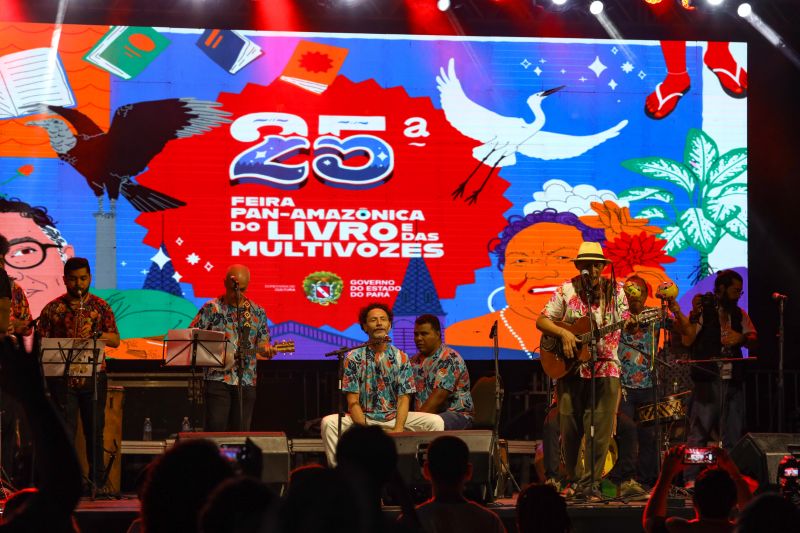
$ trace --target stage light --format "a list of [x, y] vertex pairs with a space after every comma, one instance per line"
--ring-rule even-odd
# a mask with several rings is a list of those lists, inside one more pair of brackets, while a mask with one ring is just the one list
[[596, 16], [602, 13], [604, 9], [604, 5], [602, 1], [598, 0], [595, 0], [590, 3], [589, 9], [590, 13]]
[[692, 10], [696, 10], [696, 0], [679, 0], [680, 5], [683, 9], [691, 11]]
[[451, 1], [449, 0], [437, 0], [437, 8], [441, 11], [447, 11], [451, 6]]
[[707, 0], [707, 3], [712, 6], [719, 6], [725, 1], [723, 0]]
[[741, 17], [745, 18], [751, 15], [752, 13], [752, 8], [750, 4], [746, 2], [739, 5], [737, 10], [737, 14]]
[[646, 3], [652, 5], [654, 5], [659, 4], [663, 2], [663, 0], [645, 0]]
[[552, 0], [553, 5], [562, 6], [566, 4], [567, 0]]

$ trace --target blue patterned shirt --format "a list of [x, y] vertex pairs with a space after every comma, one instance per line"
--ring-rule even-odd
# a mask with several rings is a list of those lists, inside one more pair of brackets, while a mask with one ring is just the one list
[[475, 413], [470, 391], [470, 380], [467, 367], [461, 356], [454, 350], [443, 343], [438, 350], [427, 358], [418, 352], [410, 361], [414, 370], [416, 387], [415, 407], [418, 411], [436, 389], [445, 390], [449, 392], [443, 411], [454, 411], [471, 419]]
[[[230, 343], [227, 348], [228, 359], [232, 358], [239, 343], [237, 323], [237, 307], [228, 305], [221, 296], [204, 304], [191, 323], [190, 327], [224, 332]], [[267, 324], [267, 315], [263, 308], [248, 300], [240, 310], [245, 327], [249, 327], [249, 348], [255, 348], [264, 341], [269, 342], [270, 336]], [[238, 385], [238, 372], [235, 364], [228, 370], [209, 368], [206, 376], [206, 380], [221, 381], [230, 385]], [[256, 380], [257, 357], [255, 353], [251, 353], [244, 356], [244, 367], [242, 382], [243, 386], [255, 386]]]
[[376, 421], [390, 421], [396, 417], [397, 401], [399, 396], [413, 394], [415, 390], [413, 372], [408, 355], [391, 344], [384, 353], [377, 356], [371, 347], [358, 348], [348, 353], [345, 359], [342, 392], [358, 393], [360, 405], [366, 417]]
[[627, 388], [643, 389], [652, 387], [652, 381], [650, 367], [650, 363], [654, 348], [653, 328], [659, 325], [654, 323], [639, 327], [632, 333], [623, 330], [618, 351], [618, 355], [622, 368], [621, 377], [621, 384]]

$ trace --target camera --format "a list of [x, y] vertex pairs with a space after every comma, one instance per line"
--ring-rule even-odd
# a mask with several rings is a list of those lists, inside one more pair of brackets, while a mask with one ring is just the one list
[[248, 437], [243, 444], [239, 443], [223, 443], [219, 444], [220, 455], [224, 458], [230, 461], [237, 474], [243, 474], [261, 479], [263, 462], [262, 450]]
[[783, 457], [778, 466], [777, 481], [778, 489], [780, 494], [795, 505], [800, 507], [800, 451], [794, 446], [789, 447], [790, 454]]
[[716, 454], [714, 448], [687, 447], [684, 452], [683, 463], [686, 464], [712, 464], [716, 463]]

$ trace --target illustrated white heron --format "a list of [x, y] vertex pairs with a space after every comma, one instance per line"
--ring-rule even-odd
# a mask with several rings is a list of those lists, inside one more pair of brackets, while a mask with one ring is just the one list
[[472, 150], [472, 156], [480, 162], [467, 178], [453, 193], [453, 199], [461, 197], [468, 183], [482, 165], [492, 167], [483, 182], [465, 201], [474, 203], [494, 172], [499, 167], [515, 165], [518, 153], [528, 157], [546, 160], [565, 159], [579, 156], [609, 139], [617, 136], [622, 128], [628, 124], [628, 120], [623, 120], [613, 127], [591, 135], [571, 135], [542, 131], [546, 121], [542, 105], [544, 99], [565, 87], [561, 86], [529, 95], [527, 102], [534, 116], [533, 122], [529, 123], [522, 118], [504, 116], [475, 103], [466, 95], [456, 74], [454, 58], [450, 58], [447, 73], [442, 67], [436, 79], [442, 108], [449, 123], [464, 135], [483, 143]]

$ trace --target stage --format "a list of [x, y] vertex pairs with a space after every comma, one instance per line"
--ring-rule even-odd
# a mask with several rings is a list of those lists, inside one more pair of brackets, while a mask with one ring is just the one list
[[[615, 533], [640, 532], [644, 502], [616, 502], [580, 504], [569, 504], [568, 509], [575, 533], [614, 531]], [[134, 494], [128, 494], [119, 499], [92, 501], [88, 499], [82, 499], [76, 512], [77, 517], [82, 533], [125, 533], [132, 520], [139, 514], [139, 503]], [[499, 500], [489, 505], [490, 509], [497, 513], [503, 521], [509, 533], [516, 531], [516, 514], [515, 509], [516, 497]], [[668, 516], [693, 517], [691, 502], [687, 500], [684, 506], [671, 506], [668, 511]], [[383, 509], [387, 517], [396, 517], [400, 512], [398, 507], [388, 506]]]

